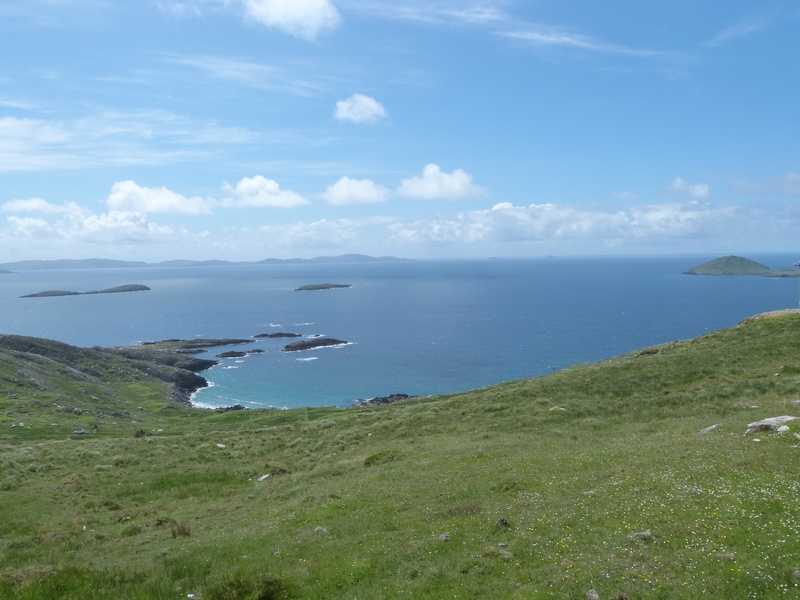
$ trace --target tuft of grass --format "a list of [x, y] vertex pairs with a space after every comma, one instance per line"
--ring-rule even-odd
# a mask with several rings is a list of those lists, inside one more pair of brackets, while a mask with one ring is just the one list
[[240, 571], [227, 577], [221, 582], [210, 586], [202, 596], [208, 600], [284, 600], [291, 597], [291, 588], [287, 582], [280, 578], [261, 574], [256, 574]]
[[189, 525], [184, 521], [175, 521], [171, 526], [171, 533], [173, 538], [184, 537], [189, 537], [191, 534], [191, 530]]
[[382, 450], [367, 457], [364, 461], [364, 465], [368, 467], [370, 466], [388, 463], [393, 461], [400, 457], [400, 452], [393, 450]]

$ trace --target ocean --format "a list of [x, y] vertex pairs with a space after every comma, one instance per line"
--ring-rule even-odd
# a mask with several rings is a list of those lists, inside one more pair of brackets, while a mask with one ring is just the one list
[[[43, 337], [81, 346], [117, 346], [175, 338], [253, 338], [247, 345], [211, 349], [200, 356], [211, 358], [226, 350], [264, 350], [241, 358], [221, 359], [219, 365], [203, 373], [212, 385], [195, 395], [195, 402], [203, 408], [239, 404], [249, 407], [347, 406], [358, 400], [398, 393], [423, 396], [463, 391], [511, 380], [543, 375], [575, 364], [605, 359], [643, 347], [689, 338], [731, 326], [756, 313], [798, 306], [798, 280], [751, 277], [704, 277], [681, 275], [684, 270], [714, 256], [679, 257], [434, 260], [332, 264], [299, 264], [22, 271], [0, 276], [0, 333]], [[282, 352], [286, 339], [254, 339], [256, 335], [280, 332], [333, 337], [349, 344], [295, 353]], [[55, 289], [84, 292], [135, 283], [147, 285], [152, 291], [130, 293], [21, 299], [21, 295]], [[798, 258], [787, 255], [750, 256], [774, 268], [789, 268]], [[352, 288], [297, 292], [299, 286], [320, 283], [352, 284]]]

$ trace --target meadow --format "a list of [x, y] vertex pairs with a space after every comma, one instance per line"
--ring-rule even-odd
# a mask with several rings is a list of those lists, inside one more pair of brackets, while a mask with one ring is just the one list
[[169, 400], [169, 386], [129, 368], [122, 358], [101, 363], [96, 356], [39, 359], [7, 350], [0, 357], [0, 597], [25, 599], [78, 598], [170, 599], [387, 598], [753, 598], [796, 597], [800, 591], [799, 425], [745, 436], [749, 422], [781, 415], [800, 416], [800, 313], [749, 319], [736, 327], [525, 380], [460, 393], [370, 407], [215, 412], [190, 408]]

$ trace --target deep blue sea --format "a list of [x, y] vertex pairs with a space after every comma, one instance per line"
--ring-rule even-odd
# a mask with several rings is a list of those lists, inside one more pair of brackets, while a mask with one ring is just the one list
[[[204, 358], [232, 349], [263, 349], [264, 353], [224, 361], [203, 374], [213, 385], [195, 395], [201, 406], [243, 405], [250, 407], [346, 406], [357, 400], [396, 393], [426, 395], [462, 391], [510, 380], [536, 376], [583, 362], [600, 360], [643, 347], [688, 338], [735, 325], [746, 317], [765, 311], [798, 307], [798, 280], [751, 277], [716, 278], [681, 275], [682, 271], [714, 256], [679, 257], [518, 259], [380, 262], [372, 263], [27, 271], [0, 276], [0, 332], [49, 338], [81, 346], [115, 346], [173, 338], [251, 338], [259, 333], [291, 332], [306, 336], [323, 335], [349, 341], [349, 345], [296, 353], [281, 352], [288, 340], [264, 339], [245, 346], [211, 349]], [[150, 292], [24, 299], [18, 296], [50, 289], [89, 291], [131, 283], [146, 284]], [[798, 257], [786, 255], [751, 257], [773, 268], [790, 268]], [[298, 286], [327, 282], [354, 285], [350, 288], [312, 292], [294, 292]]]

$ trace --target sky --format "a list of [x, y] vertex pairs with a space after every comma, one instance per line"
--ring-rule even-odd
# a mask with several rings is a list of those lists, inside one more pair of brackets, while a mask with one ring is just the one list
[[0, 0], [0, 261], [100, 257], [154, 262], [173, 259], [245, 261], [358, 253], [416, 258], [531, 257], [569, 255], [734, 254], [800, 252], [800, 81], [796, 64], [800, 51], [800, 8], [794, 0], [603, 0], [24, 0]]

